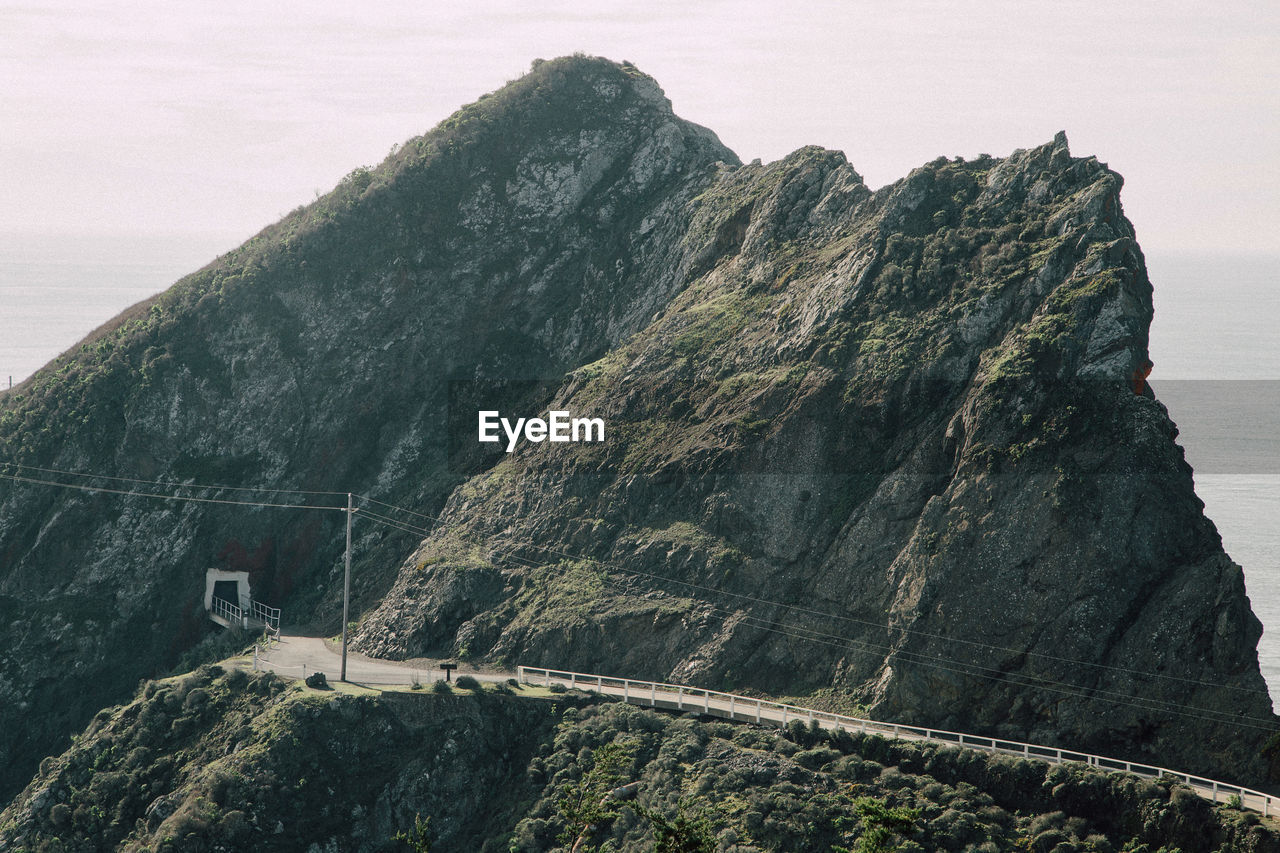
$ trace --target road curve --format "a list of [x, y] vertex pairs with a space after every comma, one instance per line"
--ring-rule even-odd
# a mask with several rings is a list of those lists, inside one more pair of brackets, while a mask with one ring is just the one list
[[[631, 681], [605, 676], [537, 670], [542, 675], [524, 680], [534, 683], [570, 685], [640, 705], [716, 716], [742, 722], [781, 726], [797, 719], [807, 723], [816, 719], [826, 728], [851, 728], [825, 720], [835, 714], [790, 706], [791, 716], [776, 703], [696, 688]], [[254, 668], [273, 671], [286, 678], [302, 678], [321, 670], [329, 681], [338, 681], [341, 670], [340, 644], [326, 638], [283, 635], [267, 649], [259, 649], [254, 659]], [[445, 678], [439, 660], [420, 658], [403, 661], [377, 659], [349, 651], [347, 665], [347, 682], [363, 686], [429, 684]], [[1241, 795], [1243, 807], [1270, 816], [1278, 811], [1273, 797], [1260, 792], [1164, 769], [1159, 774], [1145, 773], [1138, 769], [1157, 770], [1113, 759], [1105, 759], [1111, 766], [1085, 761], [1102, 770], [1136, 772], [1138, 776], [1168, 775], [1189, 786], [1197, 794], [1216, 803], [1226, 801], [1231, 794]], [[1069, 757], [1055, 747], [1030, 747], [1058, 754], [1029, 753], [1021, 749], [1000, 748], [1000, 743], [977, 735], [941, 738], [924, 735], [924, 728], [880, 723], [870, 725], [892, 729], [878, 732], [893, 738], [929, 741], [1058, 763], [1090, 756]], [[482, 681], [498, 682], [517, 677], [517, 673], [494, 670], [482, 671], [462, 663], [453, 675], [468, 674]], [[972, 741], [992, 741], [989, 748]]]
[[[272, 671], [287, 678], [302, 678], [321, 670], [329, 681], [338, 681], [341, 671], [340, 644], [327, 638], [283, 635], [267, 649], [258, 651], [255, 668]], [[375, 659], [349, 650], [347, 665], [347, 682], [359, 685], [408, 685], [416, 682], [426, 685], [445, 678], [444, 670], [440, 668], [441, 661], [421, 658], [404, 661]], [[468, 674], [480, 680], [495, 682], [514, 677], [516, 673], [491, 670], [482, 671], [461, 663], [453, 675]]]

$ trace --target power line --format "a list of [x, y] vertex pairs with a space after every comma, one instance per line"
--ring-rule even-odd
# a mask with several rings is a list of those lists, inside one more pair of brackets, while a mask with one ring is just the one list
[[[590, 560], [626, 573], [664, 583], [670, 583], [707, 593], [741, 599], [756, 604], [775, 606], [827, 619], [833, 619], [906, 635], [963, 644], [978, 648], [1072, 665], [1091, 667], [1100, 670], [1124, 674], [1269, 697], [1269, 691], [1213, 682], [1064, 657], [1041, 652], [1010, 648], [961, 637], [953, 637], [913, 628], [894, 627], [886, 623], [875, 622], [847, 615], [818, 610], [798, 604], [787, 603], [719, 589], [637, 570], [558, 550], [554, 548], [500, 534], [490, 539], [505, 540], [513, 544], [536, 549], [569, 560]], [[431, 516], [364, 496], [362, 498], [389, 508], [428, 519], [435, 523], [442, 521], [444, 514]], [[406, 524], [406, 532], [415, 532], [429, 535], [434, 531]]]
[[817, 610], [798, 604], [791, 604], [702, 585], [687, 581], [654, 574], [561, 551], [551, 547], [500, 535], [496, 538], [545, 552], [568, 560], [591, 560], [605, 566], [611, 566], [619, 571], [712, 594], [740, 599], [756, 604], [776, 606], [818, 617], [843, 621], [892, 632], [896, 631], [908, 635], [968, 645], [993, 651], [1039, 658], [1072, 665], [1092, 667], [1124, 674], [1163, 679], [1188, 684], [1269, 696], [1269, 693], [1251, 688], [1229, 685], [1063, 657], [1045, 653], [1009, 648], [959, 637], [953, 637], [912, 628], [903, 628], [846, 615]]
[[[663, 576], [566, 552], [546, 546], [500, 534], [488, 539], [536, 549], [567, 560], [588, 560], [604, 567], [659, 583], [668, 583], [710, 594], [737, 598], [754, 604], [771, 606], [823, 618], [858, 624], [887, 632], [963, 644], [977, 648], [1078, 666], [1083, 666], [1114, 673], [1258, 695], [1270, 695], [1256, 689], [1189, 678], [1070, 658], [1039, 652], [1009, 648], [960, 637], [952, 637], [912, 628], [902, 628], [849, 616], [705, 586], [688, 581]], [[999, 679], [1010, 679], [1012, 673], [953, 658], [935, 657], [962, 666], [984, 668], [998, 675]], [[444, 516], [430, 516], [388, 503], [365, 498], [382, 506], [439, 522]], [[433, 531], [398, 521], [397, 530], [429, 536]], [[901, 656], [913, 656], [925, 654], [882, 645], [878, 649]], [[1082, 685], [1067, 685], [1092, 692], [1112, 692], [1104, 689]], [[388, 526], [397, 526], [389, 516], [377, 516]], [[836, 635], [825, 635], [849, 642], [860, 642]], [[694, 596], [696, 600], [708, 603], [704, 597]], [[517, 559], [511, 554], [506, 554], [507, 559]], [[532, 568], [538, 564], [526, 563]], [[1218, 713], [1203, 709], [1208, 713]]]
[[387, 503], [373, 498], [366, 495], [355, 495], [363, 500], [385, 507], [407, 513], [416, 516], [427, 519], [433, 522], [437, 522], [441, 519], [441, 515], [432, 516], [392, 504]]
[[[743, 613], [742, 618], [761, 630], [772, 631], [796, 638], [840, 648], [859, 647], [853, 650], [872, 652], [887, 652], [886, 663], [892, 663], [889, 659], [906, 658], [909, 662], [922, 664], [958, 674], [1028, 687], [1043, 689], [1087, 699], [1103, 698], [1107, 701], [1219, 723], [1234, 723], [1268, 731], [1275, 730], [1275, 725], [1259, 726], [1243, 721], [1247, 720], [1262, 721], [1255, 717], [1240, 717], [1212, 709], [1181, 705], [1171, 701], [1132, 695], [1113, 690], [1061, 681], [1045, 676], [1022, 672], [1008, 672], [980, 664], [887, 646], [871, 641], [861, 641], [796, 625], [794, 630], [776, 627], [748, 613]], [[711, 609], [727, 616], [742, 612], [725, 610], [712, 605]], [[961, 670], [947, 664], [969, 668]]]
[[[401, 520], [385, 514], [378, 513], [371, 509], [362, 506], [359, 511], [364, 515], [400, 525], [408, 532], [420, 533], [425, 537], [431, 535], [437, 526], [434, 524], [429, 528]], [[442, 518], [428, 516], [378, 501], [374, 501], [362, 495], [356, 495], [363, 500], [367, 500], [382, 506], [386, 506], [418, 516], [430, 519], [434, 522], [439, 522]]]
[[[1159, 678], [1195, 685], [1257, 694], [1262, 692], [1251, 689], [1067, 658], [1047, 654], [1007, 648], [963, 638], [949, 637], [915, 629], [901, 628], [844, 615], [825, 612], [802, 606], [719, 589], [567, 553], [550, 547], [516, 539], [508, 535], [497, 535], [489, 539], [508, 542], [512, 545], [540, 550], [563, 559], [590, 561], [602, 567], [661, 584], [671, 584], [704, 593], [735, 598], [758, 605], [766, 605], [826, 619], [834, 619], [859, 624], [888, 632], [898, 631], [903, 634], [962, 643], [987, 650], [1004, 652], [1155, 679]], [[864, 651], [874, 650], [960, 674], [1006, 681], [1016, 678], [1025, 680], [1019, 686], [1034, 686], [1083, 698], [1094, 698], [1076, 691], [1087, 691], [1091, 694], [1111, 694], [1122, 698], [1109, 700], [1144, 708], [1131, 700], [1157, 704], [1143, 709], [1190, 715], [1185, 711], [1177, 710], [1180, 706], [1159, 707], [1161, 700], [1140, 699], [1100, 688], [1055, 681], [1043, 683], [1027, 683], [1025, 679], [1043, 677], [1007, 672], [965, 661], [901, 649], [871, 641], [859, 640], [802, 627], [795, 629], [807, 633], [801, 634], [764, 624], [762, 618], [748, 612], [725, 610], [698, 596], [692, 597], [715, 612], [737, 616], [754, 627], [796, 638], [840, 647], [861, 646]], [[346, 511], [346, 507], [338, 506], [245, 501], [162, 494], [54, 481], [1, 473], [0, 478], [22, 483], [59, 487], [94, 493], [104, 493], [176, 501], [269, 508], [316, 509]], [[244, 491], [262, 493], [333, 495], [346, 494], [342, 492], [312, 492], [300, 490], [274, 490], [244, 487], [203, 486], [191, 484], [178, 484], [17, 465], [13, 463], [2, 463], [7, 466], [74, 476], [177, 488]], [[424, 528], [366, 508], [360, 510], [361, 514], [375, 524], [415, 535], [430, 536], [444, 515], [431, 516], [360, 494], [362, 500], [432, 521], [432, 528]], [[531, 568], [546, 567], [508, 552], [504, 558]], [[1250, 725], [1235, 719], [1215, 719], [1211, 717], [1197, 716], [1203, 720]], [[945, 662], [970, 669], [957, 670], [943, 665]], [[1205, 709], [1190, 709], [1211, 714], [1221, 713]], [[975, 669], [993, 673], [986, 676]]]
[[59, 487], [93, 493], [103, 493], [174, 501], [269, 508], [307, 509], [312, 510], [337, 510], [346, 511], [346, 507], [323, 505], [293, 504], [250, 501], [243, 501], [152, 493], [140, 491], [115, 489], [104, 487], [37, 479], [8, 474], [0, 474], [0, 478], [22, 483]]
[[159, 481], [71, 471], [42, 467], [10, 462], [0, 462], [0, 466], [15, 469], [20, 473], [24, 469], [50, 474], [56, 474], [93, 479], [99, 479], [153, 486], [173, 488], [185, 488], [198, 490], [251, 492], [265, 494], [293, 494], [323, 496], [345, 496], [347, 492], [303, 490], [293, 489], [229, 486], [218, 484], [181, 483], [172, 481]]
[[[1058, 681], [1042, 676], [1003, 671], [973, 663], [917, 652], [899, 649], [872, 641], [863, 641], [798, 626], [790, 628], [780, 627], [748, 612], [727, 610], [700, 599], [692, 599], [709, 611], [729, 618], [736, 617], [750, 627], [804, 641], [822, 644], [846, 651], [862, 651], [880, 654], [887, 653], [886, 662], [892, 664], [890, 657], [956, 674], [1038, 689], [1092, 701], [1105, 701], [1119, 705], [1126, 705], [1150, 712], [1161, 712], [1221, 724], [1235, 724], [1264, 731], [1273, 731], [1275, 726], [1261, 726], [1245, 721], [1259, 718], [1236, 718], [1213, 710], [1182, 706], [1162, 700], [1131, 696], [1113, 691]], [[534, 569], [540, 565], [506, 554], [508, 558]], [[623, 594], [635, 594], [612, 578], [606, 577], [604, 581], [623, 588]]]
[[[1103, 701], [1153, 712], [1159, 712], [1219, 724], [1229, 724], [1270, 732], [1277, 728], [1274, 724], [1260, 725], [1261, 719], [1256, 717], [1235, 717], [1223, 712], [1139, 696], [1133, 696], [1114, 691], [1057, 681], [1042, 676], [1017, 672], [1006, 672], [965, 662], [903, 650], [889, 650], [894, 659], [905, 657], [910, 662], [962, 675], [1009, 683], [1014, 686], [1034, 688], [1092, 701]], [[741, 618], [761, 630], [770, 631], [802, 640], [845, 649], [852, 645], [861, 645], [865, 651], [868, 645], [834, 635], [817, 634], [803, 634], [765, 624], [756, 617], [743, 613]], [[711, 605], [710, 609], [728, 615], [737, 615], [741, 611], [728, 611]], [[955, 668], [946, 663], [983, 670], [987, 673]], [[807, 632], [812, 629], [797, 628]]]
[[[293, 504], [232, 501], [174, 495], [162, 495], [132, 490], [121, 490], [84, 484], [64, 483], [24, 476], [20, 473], [25, 470], [83, 478], [168, 488], [202, 491], [232, 491], [265, 494], [290, 494], [324, 496], [346, 496], [348, 492], [231, 486], [219, 484], [187, 483], [143, 479], [74, 471], [8, 462], [0, 462], [0, 468], [10, 468], [19, 472], [13, 476], [0, 473], [0, 478], [31, 484], [51, 485], [88, 491], [210, 503], [227, 503], [241, 505], [288, 508], [329, 508], [345, 510], [345, 507], [335, 507]], [[366, 495], [354, 495], [362, 500], [436, 522], [441, 521], [441, 516], [432, 516], [378, 500]], [[430, 530], [405, 523], [388, 516], [378, 515], [387, 522], [400, 524], [405, 532], [429, 534]], [[373, 511], [365, 509], [362, 514], [373, 516]]]
[[[899, 649], [873, 641], [859, 640], [800, 626], [780, 627], [746, 611], [731, 611], [699, 598], [692, 598], [711, 612], [720, 614], [727, 618], [734, 617], [756, 629], [846, 650], [871, 652], [877, 654], [887, 653], [886, 662], [892, 664], [891, 657], [960, 675], [1048, 691], [1090, 701], [1103, 701], [1151, 712], [1159, 712], [1217, 724], [1235, 725], [1268, 732], [1277, 730], [1275, 724], [1257, 725], [1262, 721], [1255, 717], [1236, 717], [1210, 709], [1181, 705], [1163, 700], [1134, 696], [1103, 688], [1074, 684], [1032, 674], [1004, 671], [974, 663], [921, 652]], [[504, 558], [529, 568], [546, 568], [547, 564], [539, 564], [511, 554], [503, 554]], [[622, 589], [625, 595], [635, 594], [606, 573], [604, 580]]]
[[357, 511], [362, 517], [375, 524], [395, 529], [407, 533], [419, 535], [424, 535], [430, 532], [419, 528], [404, 524], [388, 517], [376, 514], [366, 508], [362, 508]]

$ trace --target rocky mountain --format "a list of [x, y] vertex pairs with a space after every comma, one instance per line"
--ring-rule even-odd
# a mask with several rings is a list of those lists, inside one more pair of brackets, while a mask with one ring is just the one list
[[[1166, 411], [1146, 384], [1151, 292], [1140, 251], [1119, 204], [1120, 178], [1095, 159], [1072, 157], [1064, 137], [1002, 159], [938, 160], [873, 193], [839, 153], [807, 147], [776, 163], [742, 165], [709, 131], [677, 118], [655, 82], [629, 65], [579, 57], [542, 63], [255, 238], [100, 330], [0, 401], [0, 472], [25, 480], [0, 480], [1, 748], [7, 760], [0, 786], [13, 793], [64, 737], [200, 638], [204, 567], [249, 568], [259, 594], [294, 621], [334, 629], [340, 613], [342, 514], [247, 504], [344, 505], [347, 491], [423, 514], [361, 517], [354, 548], [359, 648], [388, 656], [442, 654], [656, 677], [862, 704], [875, 715], [1119, 753], [1257, 783], [1266, 776], [1257, 754], [1275, 724], [1254, 651], [1259, 633], [1235, 566], [1203, 512]], [[559, 409], [604, 420], [601, 443], [478, 443], [477, 411], [527, 418]], [[194, 485], [182, 494], [241, 504], [166, 502], [101, 490], [138, 485], [52, 473], [57, 470]], [[197, 490], [210, 482], [271, 491]], [[79, 492], [30, 480], [96, 486]]]
[[[737, 162], [709, 131], [678, 119], [654, 81], [629, 66], [574, 59], [540, 65], [524, 78], [464, 109], [427, 135], [407, 143], [377, 169], [357, 169], [329, 194], [99, 330], [0, 401], [0, 460], [29, 466], [164, 481], [260, 487], [270, 492], [186, 492], [209, 498], [292, 504], [345, 505], [345, 495], [294, 493], [355, 491], [431, 514], [477, 462], [464, 451], [451, 456], [444, 427], [450, 410], [479, 395], [491, 405], [541, 399], [565, 372], [598, 358], [637, 330], [685, 283], [688, 204], [714, 180], [716, 162]], [[254, 572], [254, 588], [293, 622], [339, 619], [343, 538], [340, 513], [155, 501], [0, 480], [0, 626], [5, 652], [0, 662], [0, 792], [26, 781], [35, 762], [103, 706], [167, 665], [204, 630], [204, 571], [211, 564]], [[417, 542], [396, 529], [365, 523], [357, 533], [354, 567], [356, 595], [373, 604]], [[23, 468], [28, 479], [86, 481]]]
[[838, 153], [806, 148], [775, 164], [730, 168], [695, 201], [687, 238], [699, 257], [688, 284], [655, 321], [603, 358], [570, 374], [551, 408], [595, 413], [612, 426], [614, 440], [574, 448], [529, 443], [452, 494], [439, 530], [404, 566], [392, 591], [359, 630], [359, 647], [384, 655], [458, 654], [775, 692], [846, 691], [877, 716], [1085, 748], [1258, 778], [1257, 748], [1273, 719], [1254, 651], [1260, 630], [1244, 595], [1242, 576], [1206, 519], [1167, 413], [1145, 383], [1152, 288], [1118, 196], [1122, 179], [1093, 158], [1073, 158], [1062, 137], [1001, 160], [935, 161], [873, 194]]

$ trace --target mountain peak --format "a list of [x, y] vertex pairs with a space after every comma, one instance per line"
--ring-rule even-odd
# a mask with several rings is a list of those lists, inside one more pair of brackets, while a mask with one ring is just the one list
[[[1151, 284], [1118, 198], [1121, 179], [1093, 158], [1071, 158], [1065, 135], [1002, 159], [938, 160], [873, 193], [839, 153], [806, 146], [774, 164], [745, 166], [709, 131], [676, 116], [657, 82], [628, 64], [578, 55], [536, 63], [527, 74], [470, 105], [125, 318], [0, 401], [0, 462], [169, 483], [358, 494], [409, 514], [358, 517], [352, 547], [357, 648], [386, 655], [470, 656], [783, 693], [835, 689], [895, 719], [1190, 764], [1193, 771], [1258, 773], [1256, 746], [1224, 724], [1197, 730], [1180, 705], [1267, 721], [1269, 705], [1253, 653], [1258, 633], [1238, 574], [1203, 513], [1165, 411], [1129, 381], [1145, 370]], [[339, 512], [251, 511], [232, 502], [177, 503], [0, 480], [0, 639], [11, 652], [0, 664], [0, 791], [17, 786], [61, 736], [200, 636], [204, 566], [252, 572], [255, 597], [330, 632], [341, 609], [344, 532]], [[529, 422], [561, 409], [608, 420], [608, 441], [572, 446], [535, 440], [510, 452], [477, 440], [477, 413], [492, 410]], [[49, 685], [49, 661], [79, 676]], [[800, 645], [815, 630], [842, 642]], [[1150, 708], [1098, 700], [1129, 695]]]
[[624, 88], [629, 89], [640, 99], [668, 112], [672, 111], [670, 102], [657, 80], [644, 72], [628, 61], [616, 62], [603, 57], [575, 54], [548, 60], [536, 59], [532, 62], [529, 73], [515, 82], [519, 83], [525, 79], [546, 80], [553, 85], [562, 85], [571, 81], [590, 85], [595, 93], [607, 101], [617, 100]]

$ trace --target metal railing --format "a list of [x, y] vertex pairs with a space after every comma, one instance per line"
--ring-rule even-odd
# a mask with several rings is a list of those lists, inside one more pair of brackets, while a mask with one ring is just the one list
[[522, 683], [550, 685], [555, 683], [617, 697], [628, 703], [700, 713], [738, 721], [785, 726], [794, 721], [818, 724], [821, 728], [883, 735], [897, 739], [926, 741], [980, 750], [991, 753], [1041, 760], [1054, 764], [1079, 763], [1104, 771], [1123, 772], [1150, 779], [1171, 779], [1186, 785], [1199, 795], [1216, 803], [1239, 796], [1241, 806], [1268, 816], [1275, 807], [1273, 796], [1258, 791], [1157, 766], [1054, 747], [918, 726], [880, 722], [755, 698], [688, 686], [524, 666], [518, 666], [518, 678]]
[[253, 618], [260, 620], [268, 630], [275, 633], [279, 632], [280, 619], [281, 609], [267, 606], [255, 600], [251, 601], [252, 613]]
[[281, 609], [270, 607], [256, 600], [242, 599], [242, 605], [237, 605], [225, 599], [214, 597], [209, 610], [212, 616], [220, 618], [234, 627], [246, 629], [251, 627], [251, 620], [256, 620], [264, 626], [268, 633], [279, 634]]
[[243, 626], [244, 622], [243, 612], [242, 608], [225, 599], [214, 597], [211, 602], [210, 613], [215, 616], [220, 617], [230, 623], [237, 626]]

